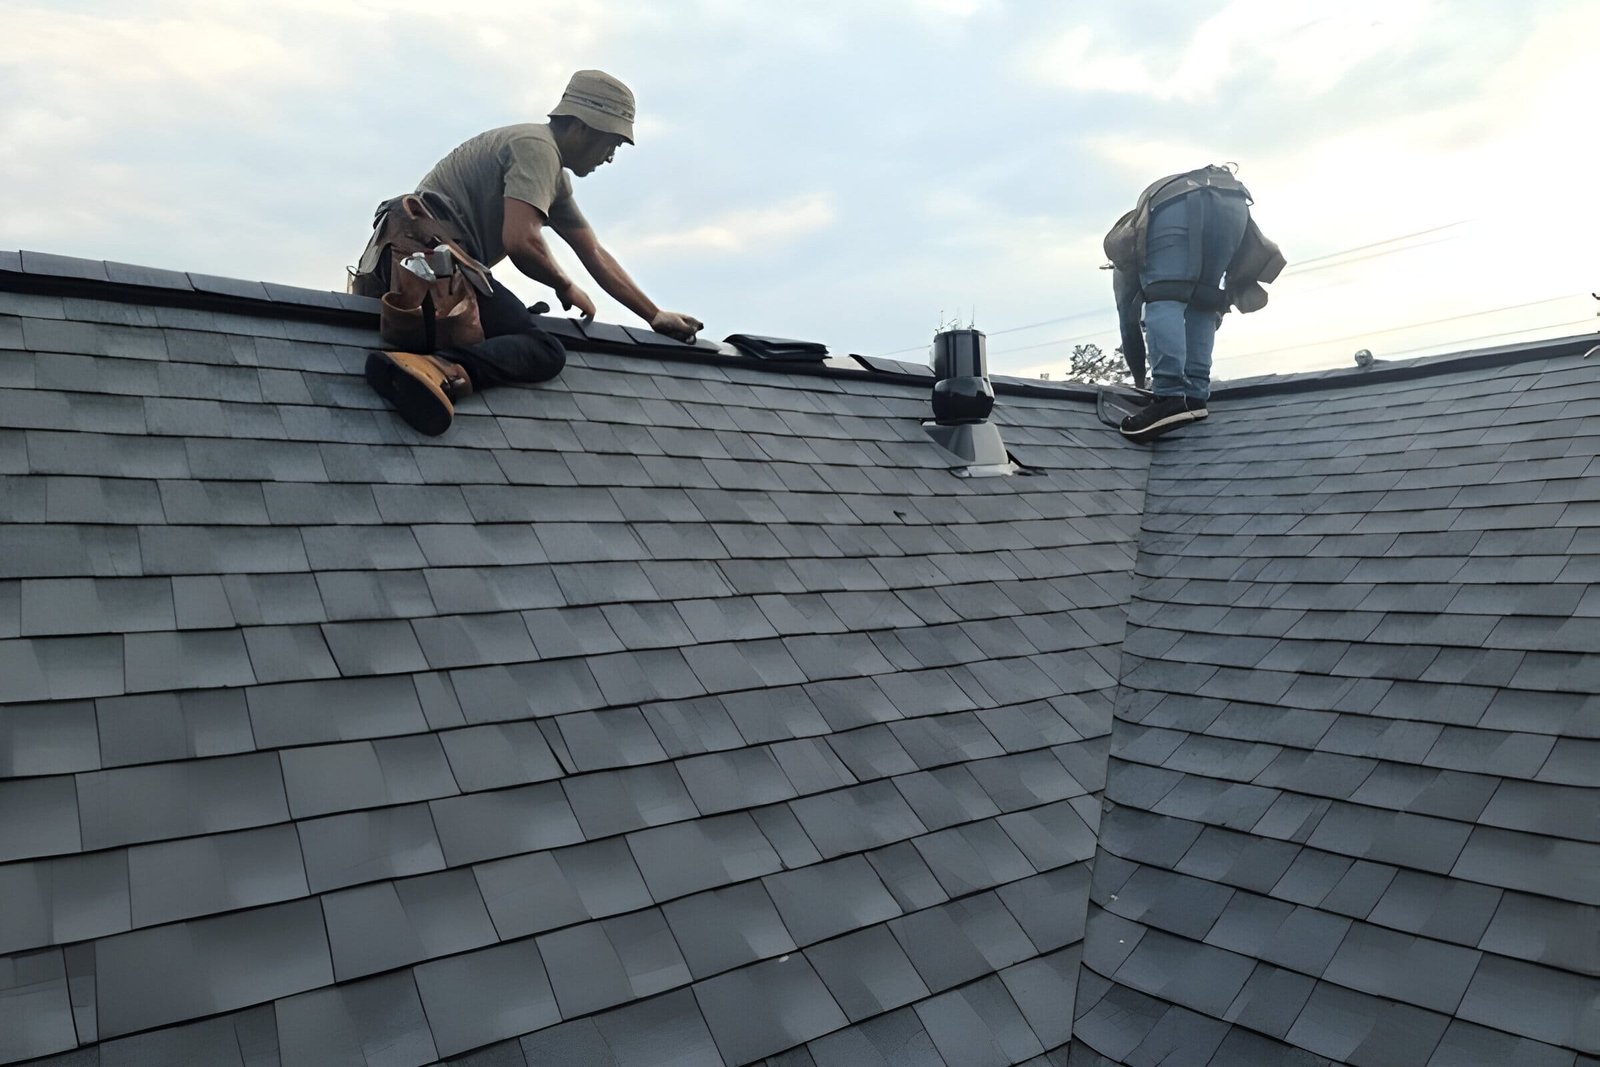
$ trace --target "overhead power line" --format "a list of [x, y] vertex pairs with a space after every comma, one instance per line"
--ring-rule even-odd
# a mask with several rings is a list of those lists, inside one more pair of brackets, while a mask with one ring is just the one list
[[1546, 330], [1581, 325], [1592, 325], [1593, 317], [1586, 318], [1490, 334], [1479, 335], [1471, 338], [1415, 347], [1391, 353], [1384, 353], [1385, 358], [1426, 351], [1443, 345], [1458, 346], [1468, 345], [1481, 341], [1493, 340]]
[[[1461, 220], [1454, 222], [1336, 252], [1326, 254], [1297, 262], [1285, 268], [1284, 274], [1302, 271], [1309, 266], [1356, 253], [1379, 248], [1420, 237], [1453, 229], [1464, 225], [1471, 220]], [[1410, 250], [1406, 248], [1393, 250], [1387, 254]], [[1422, 247], [1439, 242], [1426, 242]]]
[[1361, 341], [1374, 337], [1457, 321], [1514, 311], [1572, 299], [1583, 294], [1567, 294], [1565, 295], [1480, 311], [1459, 314], [1437, 319], [1372, 330], [1290, 346], [1275, 347], [1237, 355], [1229, 354], [1229, 359], [1243, 359], [1266, 355], [1271, 355], [1351, 341]]
[[[1391, 245], [1463, 226], [1472, 220], [1458, 221], [1401, 235], [1300, 261], [1286, 268], [1284, 273], [1309, 273], [1326, 268], [1315, 265], [1324, 263], [1330, 268], [1414, 250], [1454, 238], [1447, 238], [1399, 248], [1387, 248]], [[1096, 316], [1108, 315], [1108, 309], [1103, 305], [1093, 309], [1087, 309], [1052, 319], [986, 332], [986, 336], [993, 337]], [[996, 355], [1027, 351], [1084, 340], [1108, 332], [1109, 328], [1070, 338], [1065, 338], [992, 353]], [[875, 355], [881, 358], [927, 350], [929, 342]], [[1330, 261], [1376, 249], [1386, 250], [1336, 263]]]
[[[1052, 325], [1098, 315], [1102, 315], [1106, 312], [1102, 306], [1093, 309], [1076, 312], [1060, 317], [1033, 323], [992, 331], [985, 331], [986, 336], [991, 337]], [[876, 354], [880, 358], [928, 349], [929, 344], [921, 344], [889, 352]]]

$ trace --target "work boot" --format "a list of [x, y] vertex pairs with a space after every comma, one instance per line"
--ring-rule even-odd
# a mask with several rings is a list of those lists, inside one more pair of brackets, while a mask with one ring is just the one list
[[437, 356], [395, 351], [370, 350], [365, 365], [365, 376], [368, 384], [391, 404], [405, 421], [419, 432], [429, 436], [441, 435], [452, 424], [454, 409], [452, 401], [472, 393], [471, 381], [462, 365]]
[[1195, 420], [1196, 414], [1190, 411], [1184, 395], [1170, 396], [1156, 396], [1152, 402], [1137, 412], [1124, 418], [1119, 427], [1121, 434], [1130, 440], [1143, 443], [1152, 440], [1179, 426]]

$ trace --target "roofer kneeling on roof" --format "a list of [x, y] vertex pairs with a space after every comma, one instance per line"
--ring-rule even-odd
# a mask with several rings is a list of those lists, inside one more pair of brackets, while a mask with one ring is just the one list
[[[1137, 384], [1143, 386], [1147, 347], [1154, 397], [1153, 402], [1121, 421], [1120, 432], [1131, 440], [1147, 442], [1181, 425], [1206, 418], [1215, 334], [1230, 305], [1245, 313], [1261, 309], [1268, 300], [1261, 283], [1273, 281], [1286, 264], [1277, 246], [1262, 235], [1250, 215], [1251, 194], [1227, 167], [1209, 166], [1157, 180], [1142, 193], [1135, 208], [1118, 220], [1104, 240], [1104, 249], [1114, 268], [1113, 285], [1121, 326], [1124, 353]], [[1143, 337], [1139, 333], [1140, 306], [1145, 320]]]
[[622, 82], [598, 70], [574, 73], [548, 124], [523, 123], [489, 130], [456, 147], [421, 180], [416, 192], [383, 202], [376, 211], [373, 235], [351, 279], [351, 292], [382, 298], [380, 334], [393, 351], [371, 351], [366, 362], [366, 379], [417, 431], [434, 436], [445, 431], [453, 420], [453, 400], [494, 384], [547, 381], [561, 372], [566, 358], [559, 340], [538, 328], [530, 310], [488, 271], [507, 256], [523, 274], [552, 288], [564, 309], [576, 307], [586, 319], [596, 315], [592, 299], [558, 266], [544, 237], [546, 226], [562, 238], [602, 289], [663, 334], [689, 342], [704, 324], [691, 316], [663, 310], [653, 303], [600, 243], [575, 202], [568, 170], [581, 178], [611, 160], [621, 142], [633, 143], [634, 95]]

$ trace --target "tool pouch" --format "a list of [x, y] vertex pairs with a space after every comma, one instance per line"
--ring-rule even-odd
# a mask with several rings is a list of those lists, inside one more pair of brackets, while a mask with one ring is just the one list
[[[459, 229], [432, 210], [421, 195], [411, 194], [391, 200], [380, 208], [372, 238], [357, 270], [351, 273], [350, 290], [359, 295], [377, 296], [380, 300], [380, 336], [386, 346], [401, 351], [429, 354], [441, 348], [472, 344], [484, 340], [477, 295], [493, 293], [489, 270], [464, 249]], [[417, 266], [420, 274], [406, 265], [408, 261]]]

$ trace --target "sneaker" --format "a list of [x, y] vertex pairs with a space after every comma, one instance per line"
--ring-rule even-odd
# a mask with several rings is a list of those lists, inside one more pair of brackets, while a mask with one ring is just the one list
[[445, 432], [453, 421], [453, 400], [470, 394], [472, 390], [470, 379], [460, 365], [440, 357], [405, 352], [373, 350], [368, 353], [365, 365], [365, 377], [369, 385], [390, 403], [407, 423], [423, 435], [436, 436]]
[[1205, 400], [1186, 396], [1185, 400], [1187, 409], [1192, 417], [1192, 421], [1199, 421], [1207, 418], [1209, 413], [1207, 409]]
[[1141, 442], [1149, 441], [1179, 426], [1195, 420], [1196, 416], [1189, 409], [1184, 396], [1157, 396], [1155, 400], [1137, 412], [1124, 418], [1120, 426], [1120, 433], [1131, 440]]

